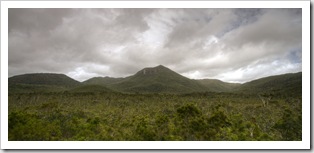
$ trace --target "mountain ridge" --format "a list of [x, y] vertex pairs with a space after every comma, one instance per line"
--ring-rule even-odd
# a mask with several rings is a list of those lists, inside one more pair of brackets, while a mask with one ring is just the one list
[[80, 82], [65, 75], [66, 74], [46, 73], [32, 73], [13, 76], [9, 78], [9, 88], [17, 90], [20, 88], [25, 88], [25, 90], [31, 89], [32, 86], [37, 89], [34, 91], [49, 89], [48, 91], [69, 90], [67, 89], [82, 86], [88, 86], [84, 88], [79, 88], [72, 91], [83, 91], [92, 90], [93, 86], [98, 89], [94, 91], [113, 91], [131, 93], [180, 93], [203, 92], [228, 92], [253, 93], [267, 91], [278, 91], [282, 89], [292, 92], [292, 91], [297, 90], [296, 94], [300, 94], [300, 90], [302, 86], [302, 72], [294, 73], [290, 73], [265, 77], [240, 84], [241, 83], [230, 83], [215, 79], [190, 79], [162, 65], [159, 65], [155, 67], [147, 67], [140, 70], [134, 74], [124, 78], [102, 77], [94, 77], [84, 81]]

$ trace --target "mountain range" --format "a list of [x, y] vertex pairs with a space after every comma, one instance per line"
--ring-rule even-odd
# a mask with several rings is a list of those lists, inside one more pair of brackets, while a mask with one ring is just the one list
[[156, 67], [145, 68], [130, 76], [123, 78], [99, 77], [95, 77], [82, 82], [77, 81], [63, 74], [43, 73], [26, 74], [14, 76], [9, 78], [9, 92], [55, 92], [59, 91], [80, 92], [112, 92], [135, 93], [181, 93], [204, 92], [231, 92], [248, 93], [252, 94], [269, 91], [283, 93], [291, 93], [301, 95], [302, 91], [302, 72], [285, 74], [281, 75], [266, 77], [241, 84], [237, 83], [229, 83], [214, 79], [204, 79], [200, 80], [190, 79], [179, 74], [164, 66], [160, 65]]

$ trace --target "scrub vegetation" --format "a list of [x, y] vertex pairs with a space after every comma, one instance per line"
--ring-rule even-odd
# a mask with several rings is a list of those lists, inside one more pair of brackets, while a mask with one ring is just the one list
[[[27, 77], [33, 83], [28, 83], [20, 76], [18, 82], [9, 77], [9, 112], [8, 117], [10, 141], [112, 141], [222, 141], [298, 141], [302, 140], [302, 120], [301, 73], [283, 75], [264, 78], [243, 84], [225, 84], [218, 80], [220, 84], [215, 83], [215, 91], [210, 91], [210, 85], [213, 81], [188, 80], [182, 77], [176, 82], [177, 75], [173, 72], [153, 69], [146, 71], [141, 71], [134, 75], [127, 78], [119, 78], [109, 84], [105, 81], [100, 86], [96, 83], [76, 82], [63, 76], [61, 80], [71, 80], [71, 83], [67, 83], [63, 86], [59, 84], [54, 84], [57, 80], [41, 77], [49, 80], [49, 84], [45, 84], [44, 80], [36, 85], [36, 77]], [[172, 77], [166, 78], [158, 74], [167, 74]], [[195, 84], [195, 82], [207, 82], [203, 84]], [[185, 92], [191, 87], [193, 92]], [[96, 78], [97, 81], [106, 78]], [[143, 83], [136, 83], [137, 79]], [[148, 80], [155, 80], [151, 84]], [[125, 85], [131, 88], [122, 87]], [[216, 90], [225, 90], [220, 92]]]

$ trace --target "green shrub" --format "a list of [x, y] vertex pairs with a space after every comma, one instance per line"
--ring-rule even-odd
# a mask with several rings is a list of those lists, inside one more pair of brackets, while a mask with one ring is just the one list
[[302, 121], [301, 114], [296, 115], [289, 109], [285, 109], [285, 110], [281, 119], [275, 124], [274, 128], [280, 131], [280, 132], [282, 136], [283, 140], [287, 141], [298, 140], [302, 140]]

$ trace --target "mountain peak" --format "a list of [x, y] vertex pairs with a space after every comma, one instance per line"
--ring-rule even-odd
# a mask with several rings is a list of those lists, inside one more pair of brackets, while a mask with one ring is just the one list
[[166, 67], [162, 65], [159, 65], [154, 68], [166, 68]]
[[147, 75], [153, 75], [163, 73], [168, 71], [172, 71], [170, 69], [162, 65], [159, 65], [155, 67], [148, 67], [141, 70], [136, 74]]
[[142, 69], [166, 69], [164, 68], [168, 69], [170, 69], [162, 65], [160, 65], [153, 67], [147, 67]]

